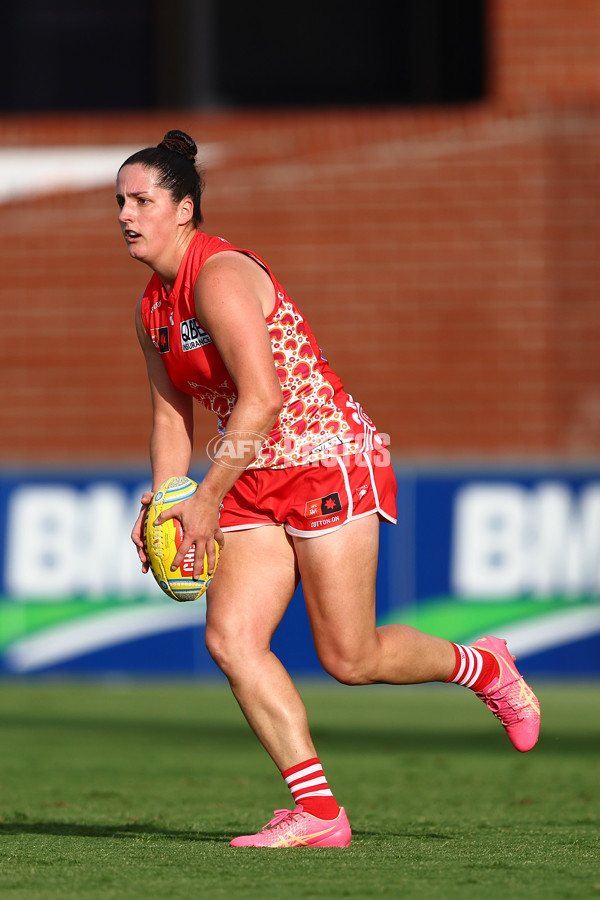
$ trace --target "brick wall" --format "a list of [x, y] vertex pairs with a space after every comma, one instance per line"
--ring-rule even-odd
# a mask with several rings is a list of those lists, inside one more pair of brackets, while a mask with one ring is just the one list
[[492, 0], [489, 4], [492, 35], [492, 80], [495, 98], [500, 101], [516, 105], [523, 109], [537, 109], [550, 106], [594, 105], [600, 95], [600, 68], [598, 48], [598, 37], [600, 33], [600, 4], [593, 0]]
[[[600, 226], [599, 222], [600, 90], [600, 12], [594, 1], [496, 0], [490, 4], [491, 96], [485, 103], [444, 109], [293, 112], [0, 118], [0, 147], [145, 145], [157, 142], [168, 127], [182, 127], [213, 149], [209, 156], [204, 227], [264, 256], [309, 319], [330, 361], [391, 441], [397, 458], [589, 459], [600, 450]], [[133, 309], [149, 270], [129, 259], [118, 228], [112, 184], [96, 188], [42, 195], [0, 204], [3, 420], [0, 463], [105, 464], [146, 462], [150, 410], [142, 358], [133, 333]], [[201, 412], [197, 428], [198, 460], [215, 424]]]

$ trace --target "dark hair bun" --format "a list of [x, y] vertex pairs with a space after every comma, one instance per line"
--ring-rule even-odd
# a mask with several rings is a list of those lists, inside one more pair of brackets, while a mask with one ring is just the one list
[[170, 130], [165, 135], [161, 143], [157, 147], [172, 151], [184, 156], [194, 164], [197, 153], [197, 146], [193, 139], [185, 132], [178, 130]]

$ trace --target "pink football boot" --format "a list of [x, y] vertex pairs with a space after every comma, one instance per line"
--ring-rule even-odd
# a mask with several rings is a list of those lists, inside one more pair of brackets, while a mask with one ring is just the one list
[[497, 659], [500, 670], [499, 676], [477, 694], [491, 711], [502, 723], [513, 746], [522, 753], [532, 749], [537, 742], [540, 725], [540, 707], [538, 699], [518, 671], [514, 663], [515, 657], [511, 656], [506, 647], [506, 641], [494, 637], [486, 636], [473, 643], [472, 647], [491, 652]]
[[323, 820], [304, 812], [302, 805], [297, 805], [294, 810], [276, 810], [274, 817], [259, 833], [237, 837], [229, 843], [231, 847], [281, 848], [300, 847], [348, 847], [351, 841], [351, 830], [345, 811], [342, 807], [335, 820]]

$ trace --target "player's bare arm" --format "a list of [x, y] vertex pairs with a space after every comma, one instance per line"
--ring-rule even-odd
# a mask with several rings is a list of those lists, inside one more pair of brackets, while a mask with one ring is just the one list
[[[152, 469], [152, 491], [169, 477], [188, 473], [191, 458], [193, 435], [193, 418], [192, 399], [175, 388], [166, 373], [158, 352], [144, 328], [141, 313], [141, 302], [136, 309], [136, 331], [146, 362], [152, 402], [153, 424], [150, 441], [150, 454]], [[142, 535], [143, 523], [147, 508], [152, 499], [152, 492], [144, 493], [141, 499], [142, 508], [132, 530], [132, 539], [137, 548], [144, 572], [148, 571], [148, 563]]]

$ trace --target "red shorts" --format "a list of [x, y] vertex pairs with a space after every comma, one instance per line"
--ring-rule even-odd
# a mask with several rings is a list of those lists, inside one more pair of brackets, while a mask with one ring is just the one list
[[278, 469], [246, 469], [225, 497], [220, 511], [220, 524], [223, 532], [247, 529], [267, 525], [283, 525], [289, 534], [308, 537], [335, 530], [352, 520], [376, 513], [390, 522], [396, 523], [396, 481], [387, 450], [333, 457], [315, 463]]

